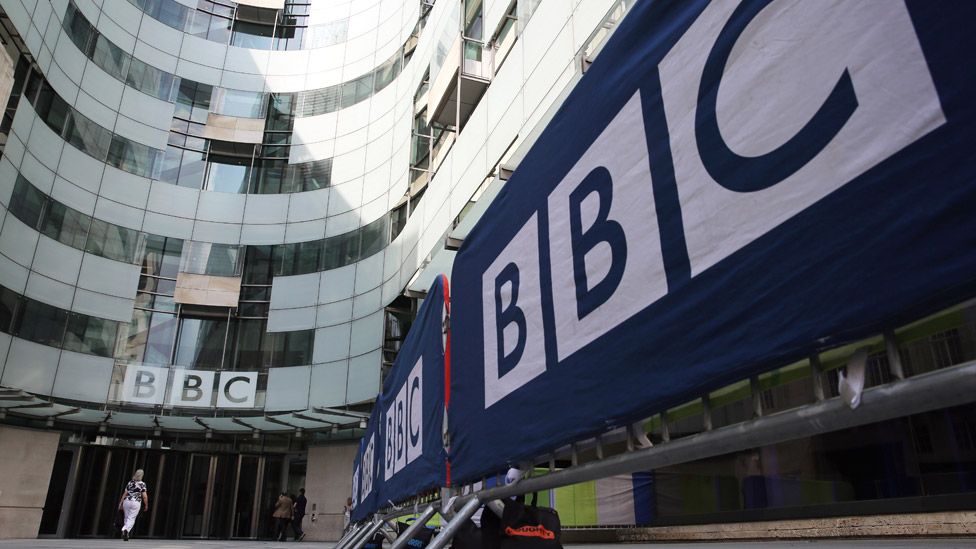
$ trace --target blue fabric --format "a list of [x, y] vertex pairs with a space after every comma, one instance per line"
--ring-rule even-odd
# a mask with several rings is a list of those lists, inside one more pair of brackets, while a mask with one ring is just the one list
[[[438, 276], [433, 283], [385, 381], [371, 416], [354, 468], [359, 474], [360, 499], [352, 514], [353, 521], [360, 521], [391, 502], [396, 503], [423, 491], [446, 485], [446, 454], [443, 444], [444, 384], [445, 354], [442, 330], [446, 298], [446, 277]], [[371, 436], [375, 436], [374, 465], [371, 478], [366, 478], [361, 467]], [[367, 493], [363, 489], [371, 480], [373, 489]]]
[[646, 525], [651, 524], [656, 516], [656, 504], [654, 478], [654, 471], [646, 471], [642, 472], [632, 473], [634, 510], [635, 514], [635, 524], [640, 525]]
[[[946, 122], [917, 137], [724, 258], [697, 273], [692, 268], [676, 166], [689, 151], [671, 149], [663, 72], [660, 63], [709, 6], [705, 1], [661, 1], [637, 2], [461, 247], [452, 272], [454, 352], [450, 417], [450, 458], [453, 481], [467, 482], [614, 427], [622, 426], [697, 397], [707, 391], [810, 355], [817, 350], [853, 341], [976, 296], [976, 160], [971, 149], [976, 140], [976, 72], [962, 69], [976, 46], [976, 3], [910, 1], [905, 5]], [[579, 210], [584, 199], [597, 202], [590, 218], [572, 217], [569, 237], [574, 250], [604, 250], [612, 259], [600, 286], [572, 254], [576, 292], [551, 284], [556, 255], [551, 255], [551, 194], [634, 96], [639, 94], [655, 210], [660, 235], [623, 240], [605, 206], [630, 189], [608, 188], [605, 175], [595, 169], [586, 181], [588, 196], [571, 196], [570, 204]], [[774, 189], [795, 170], [804, 168], [862, 106], [851, 95], [851, 74], [837, 72], [795, 138], [768, 155], [748, 157], [714, 144], [723, 138], [715, 129], [715, 90], [698, 89], [698, 144], [706, 169], [729, 191], [743, 194]], [[620, 280], [617, 263], [660, 252], [667, 293], [572, 353], [561, 357], [553, 295], [574, 295], [581, 319], [612, 296]], [[705, 83], [713, 87], [734, 40], [765, 5], [748, 2], [732, 15], [706, 67]], [[527, 366], [532, 346], [544, 345], [543, 370], [491, 403], [486, 394], [486, 366], [503, 377]], [[504, 264], [506, 249], [527, 226], [537, 227], [538, 295], [532, 294], [524, 265]], [[539, 303], [541, 327], [535, 329], [526, 304]], [[890, 133], [863, 135], [864, 143], [885, 142]], [[497, 363], [485, 366], [488, 354], [498, 355]]]

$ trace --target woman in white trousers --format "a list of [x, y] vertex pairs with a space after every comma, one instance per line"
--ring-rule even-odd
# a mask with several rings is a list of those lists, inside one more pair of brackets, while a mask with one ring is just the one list
[[122, 530], [122, 540], [128, 541], [137, 516], [141, 510], [145, 511], [148, 510], [148, 496], [146, 484], [143, 482], [144, 470], [138, 469], [122, 491], [119, 508], [124, 514], [124, 524]]

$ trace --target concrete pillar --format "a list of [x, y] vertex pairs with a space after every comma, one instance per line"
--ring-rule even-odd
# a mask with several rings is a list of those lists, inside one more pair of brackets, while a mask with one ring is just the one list
[[60, 438], [60, 433], [5, 426], [0, 426], [0, 538], [11, 539], [37, 538], [41, 518]]
[[348, 442], [308, 448], [306, 483], [307, 511], [303, 524], [307, 540], [320, 541], [336, 541], [341, 538], [343, 522], [343, 508], [347, 497], [351, 496], [352, 482], [352, 466], [358, 446], [358, 442]]

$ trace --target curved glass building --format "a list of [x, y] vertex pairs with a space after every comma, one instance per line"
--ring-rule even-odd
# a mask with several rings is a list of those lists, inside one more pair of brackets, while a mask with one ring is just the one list
[[163, 537], [260, 537], [270, 532], [263, 518], [279, 490], [309, 485], [310, 511], [320, 516], [309, 533], [325, 539], [339, 530], [355, 439], [432, 275], [452, 253], [444, 244], [467, 210], [509, 168], [507, 164], [582, 74], [583, 60], [625, 7], [612, 0], [540, 3], [534, 1], [330, 0], [119, 0], [2, 0], [3, 80], [9, 93], [2, 129], [4, 142], [0, 168], [0, 381], [6, 448], [42, 439], [49, 445], [29, 444], [55, 494], [39, 490], [13, 505], [29, 516], [23, 535], [89, 536], [109, 535], [105, 503], [134, 467], [143, 466], [159, 500], [136, 534]]

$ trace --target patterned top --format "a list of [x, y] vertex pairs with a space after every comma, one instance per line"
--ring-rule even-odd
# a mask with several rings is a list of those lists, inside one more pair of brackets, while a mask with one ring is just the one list
[[147, 491], [146, 484], [142, 481], [138, 481], [130, 480], [125, 488], [126, 494], [125, 499], [133, 501], [142, 501], [142, 494]]

